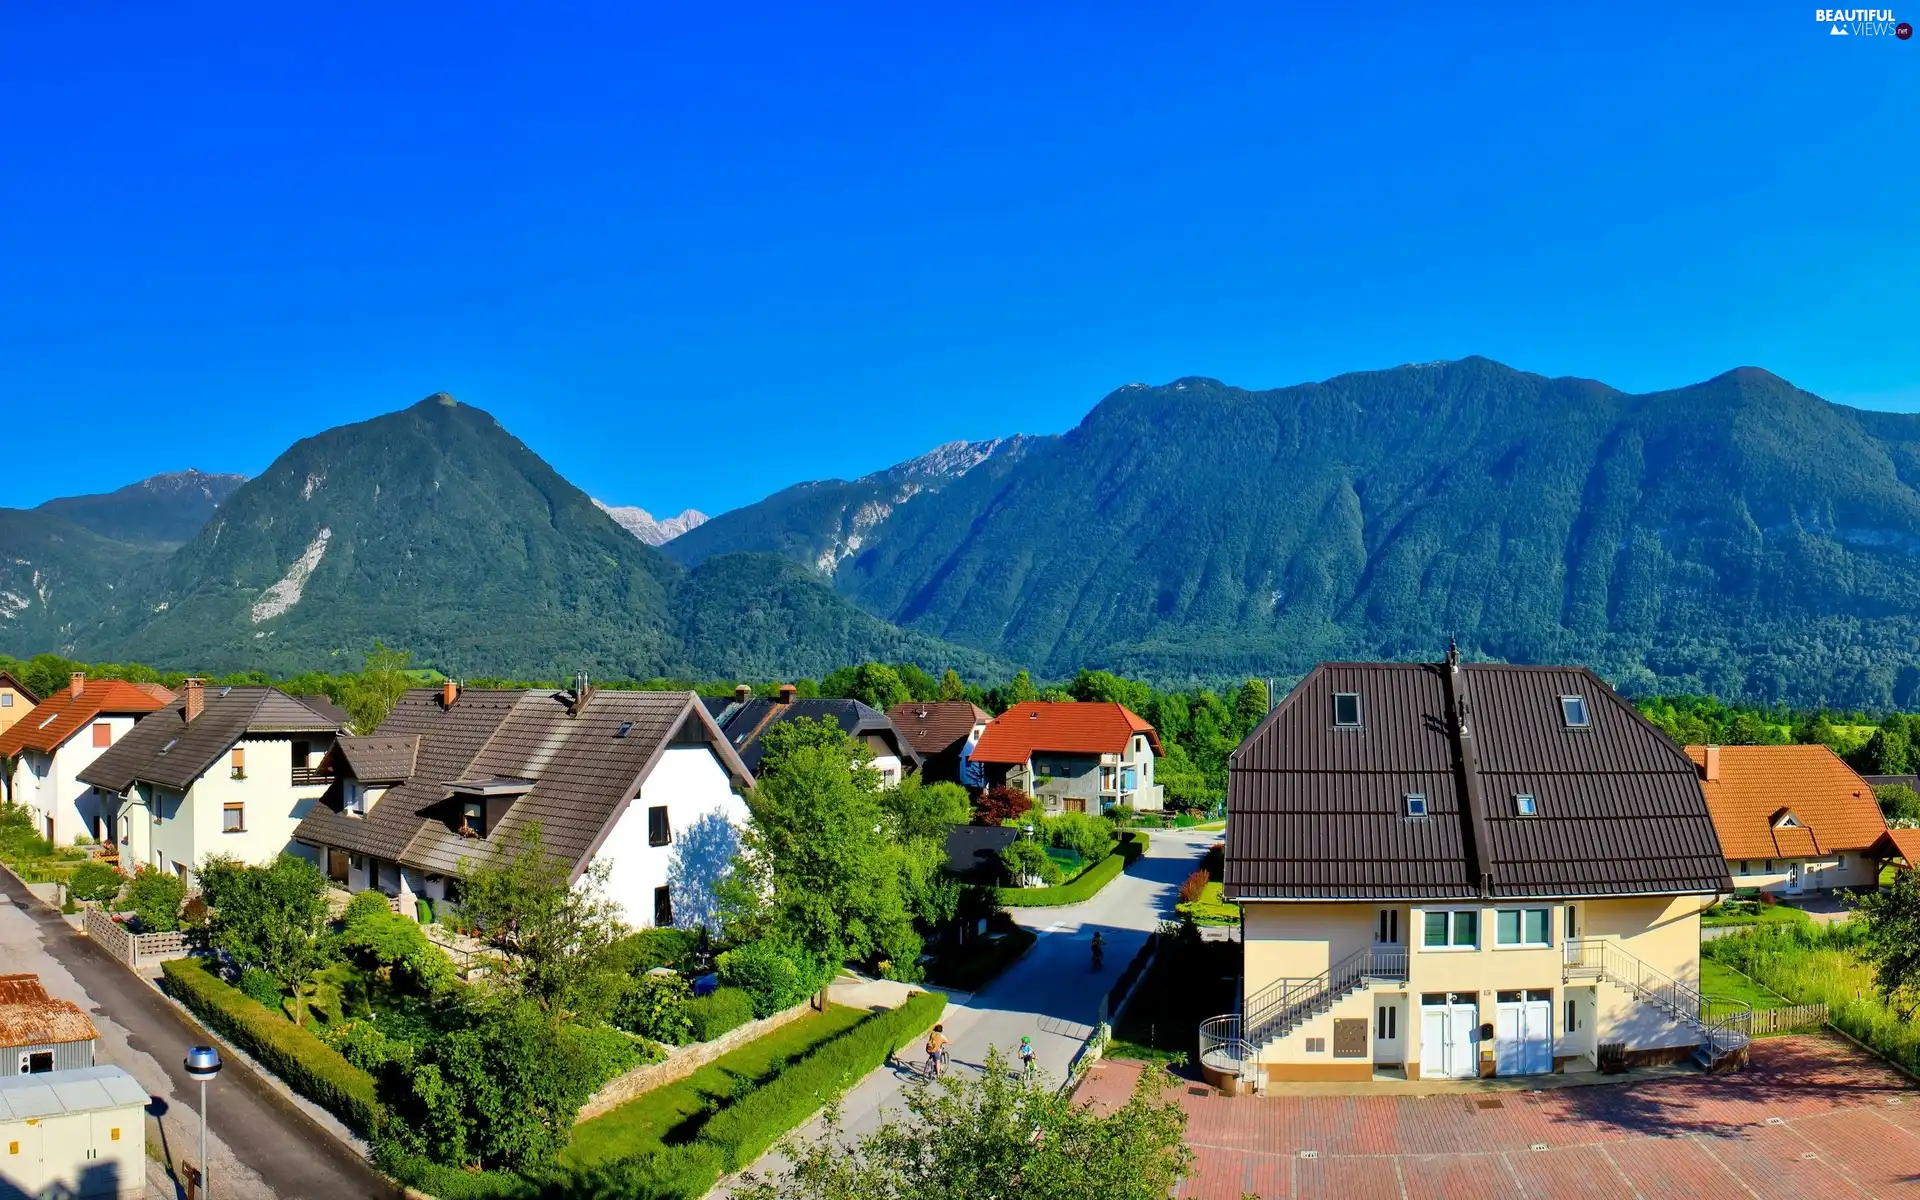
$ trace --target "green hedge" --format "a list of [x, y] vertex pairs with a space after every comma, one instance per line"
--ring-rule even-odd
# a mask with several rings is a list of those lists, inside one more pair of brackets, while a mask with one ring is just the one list
[[1091, 898], [1146, 852], [1147, 836], [1139, 831], [1127, 831], [1112, 853], [1063, 884], [1041, 888], [1015, 888], [1003, 887], [994, 889], [995, 899], [1004, 907], [1044, 907], [1079, 903]]
[[938, 1020], [947, 1003], [940, 993], [918, 993], [897, 1009], [876, 1015], [821, 1046], [765, 1084], [748, 1093], [708, 1121], [696, 1139], [720, 1150], [727, 1170], [744, 1170], [785, 1135], [926, 1031]]
[[957, 953], [945, 954], [934, 961], [927, 975], [930, 982], [967, 991], [976, 991], [997, 976], [1026, 952], [1038, 938], [1031, 930], [1017, 928], [994, 941], [976, 939]]
[[172, 959], [161, 964], [169, 991], [210, 1028], [235, 1043], [300, 1094], [326, 1108], [359, 1133], [370, 1137], [384, 1124], [385, 1112], [376, 1095], [375, 1081], [308, 1030], [295, 1025], [208, 973], [197, 959]]
[[743, 989], [731, 987], [720, 987], [708, 995], [694, 998], [687, 1003], [687, 1012], [692, 1028], [691, 1038], [696, 1042], [710, 1041], [756, 1018], [753, 998]]

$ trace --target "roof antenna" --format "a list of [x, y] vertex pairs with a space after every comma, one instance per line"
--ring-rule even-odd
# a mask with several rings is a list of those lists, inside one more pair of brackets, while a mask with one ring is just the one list
[[1450, 667], [1457, 667], [1459, 663], [1459, 652], [1456, 639], [1450, 634], [1449, 641], [1449, 646], [1446, 661]]

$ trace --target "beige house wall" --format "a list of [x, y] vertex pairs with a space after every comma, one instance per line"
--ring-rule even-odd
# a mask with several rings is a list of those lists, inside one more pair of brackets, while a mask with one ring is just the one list
[[1801, 892], [1875, 887], [1878, 880], [1877, 863], [1862, 852], [1850, 851], [1844, 853], [1801, 859], [1729, 859], [1728, 866], [1735, 888], [1763, 890], [1786, 896], [1791, 867], [1796, 864], [1800, 867]]

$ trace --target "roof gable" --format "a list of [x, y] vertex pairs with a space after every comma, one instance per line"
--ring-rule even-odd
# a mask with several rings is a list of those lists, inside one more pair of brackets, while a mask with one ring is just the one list
[[[1828, 747], [1821, 745], [1788, 746], [1723, 746], [1715, 748], [1716, 778], [1703, 780], [1701, 785], [1724, 852], [1730, 859], [1765, 859], [1868, 850], [1887, 829], [1871, 787]], [[1685, 753], [1703, 777], [1706, 771], [1707, 746], [1687, 746]]]
[[[796, 719], [831, 720], [850, 736], [879, 736], [888, 741], [903, 760], [917, 769], [922, 756], [885, 714], [857, 700], [844, 698], [813, 698], [787, 700], [752, 699], [741, 703], [728, 703], [718, 715], [726, 719], [722, 727], [726, 740], [750, 772], [757, 772], [764, 749], [761, 741], [767, 730], [775, 725]], [[712, 715], [711, 705], [702, 709]]]
[[1039, 701], [1016, 704], [987, 724], [970, 757], [978, 763], [1023, 764], [1036, 752], [1095, 754], [1123, 754], [1136, 734], [1145, 736], [1154, 755], [1163, 753], [1154, 726], [1116, 702]]
[[188, 788], [244, 737], [255, 735], [338, 732], [337, 723], [271, 686], [206, 688], [202, 712], [191, 722], [185, 721], [185, 698], [142, 718], [135, 727], [79, 772], [78, 780], [114, 793], [123, 793], [138, 780], [178, 790]]

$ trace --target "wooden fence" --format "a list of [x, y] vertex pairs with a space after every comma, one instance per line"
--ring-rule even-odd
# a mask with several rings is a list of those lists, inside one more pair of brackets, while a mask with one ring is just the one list
[[1806, 1030], [1824, 1028], [1828, 1019], [1828, 1007], [1824, 1002], [1757, 1011], [1752, 1014], [1751, 1035], [1757, 1037]]

